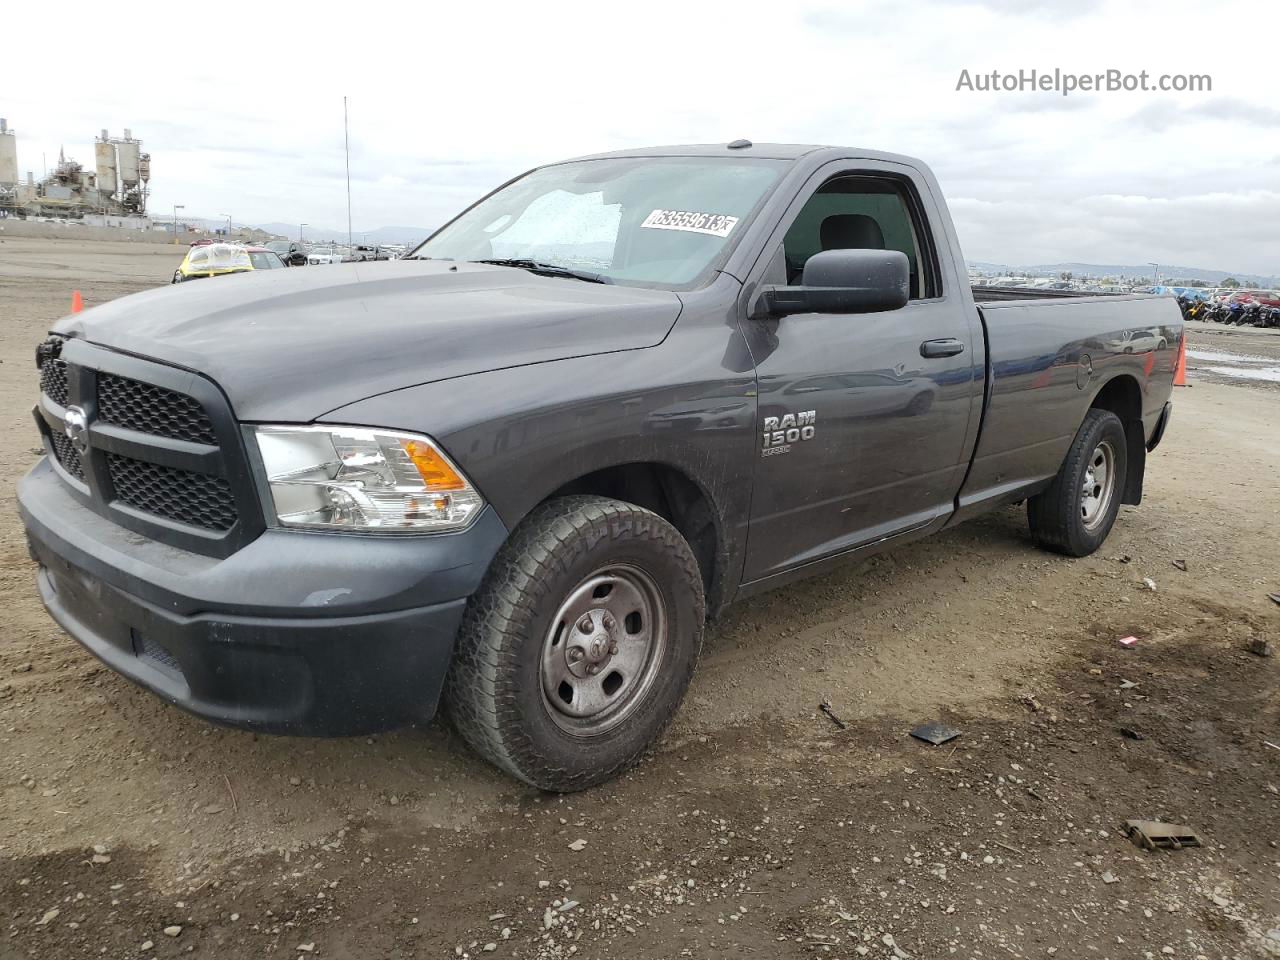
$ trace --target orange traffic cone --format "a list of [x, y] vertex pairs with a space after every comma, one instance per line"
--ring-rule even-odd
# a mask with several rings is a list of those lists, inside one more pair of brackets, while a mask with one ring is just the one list
[[1186, 373], [1186, 340], [1184, 334], [1180, 341], [1173, 383], [1174, 386], [1187, 386]]
[[74, 290], [72, 295], [71, 310], [72, 313], [77, 313], [83, 311], [83, 299], [80, 290]]

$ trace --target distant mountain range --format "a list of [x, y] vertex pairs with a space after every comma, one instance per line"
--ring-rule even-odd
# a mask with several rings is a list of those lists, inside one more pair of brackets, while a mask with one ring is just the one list
[[[1078, 275], [1152, 278], [1153, 270], [1151, 264], [1137, 265], [1098, 264], [1069, 262], [1035, 265], [1012, 265], [967, 260], [967, 267], [984, 273], [1016, 271], [1054, 275], [1067, 272]], [[1233, 272], [1186, 266], [1160, 264], [1159, 269], [1160, 279], [1197, 279], [1216, 284], [1228, 278], [1234, 278], [1244, 284], [1269, 287], [1280, 286], [1280, 278], [1243, 272]]]

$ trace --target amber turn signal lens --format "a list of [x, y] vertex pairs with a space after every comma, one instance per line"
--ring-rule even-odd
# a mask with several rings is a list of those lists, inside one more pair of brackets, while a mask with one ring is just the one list
[[466, 486], [465, 481], [443, 458], [431, 445], [415, 440], [401, 440], [403, 447], [420, 474], [428, 491], [444, 491], [463, 490]]

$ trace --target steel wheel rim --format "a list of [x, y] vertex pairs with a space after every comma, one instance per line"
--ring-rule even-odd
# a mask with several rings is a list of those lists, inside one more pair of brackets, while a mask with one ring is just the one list
[[1115, 452], [1110, 441], [1102, 440], [1095, 448], [1088, 460], [1081, 488], [1080, 509], [1084, 528], [1091, 532], [1099, 527], [1109, 511], [1115, 488]]
[[655, 684], [668, 641], [666, 603], [655, 581], [646, 572], [630, 564], [613, 564], [593, 572], [569, 592], [553, 616], [541, 648], [540, 683], [543, 701], [549, 716], [561, 729], [576, 736], [589, 737], [604, 734], [629, 718]]

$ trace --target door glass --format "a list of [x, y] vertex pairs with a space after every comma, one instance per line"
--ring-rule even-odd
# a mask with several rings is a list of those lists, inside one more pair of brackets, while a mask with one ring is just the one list
[[929, 295], [927, 279], [921, 276], [917, 231], [902, 187], [892, 180], [853, 176], [838, 176], [824, 183], [804, 205], [784, 238], [784, 248], [789, 284], [800, 284], [804, 264], [814, 253], [834, 249], [883, 249], [900, 251], [906, 255], [910, 264], [911, 300]]

